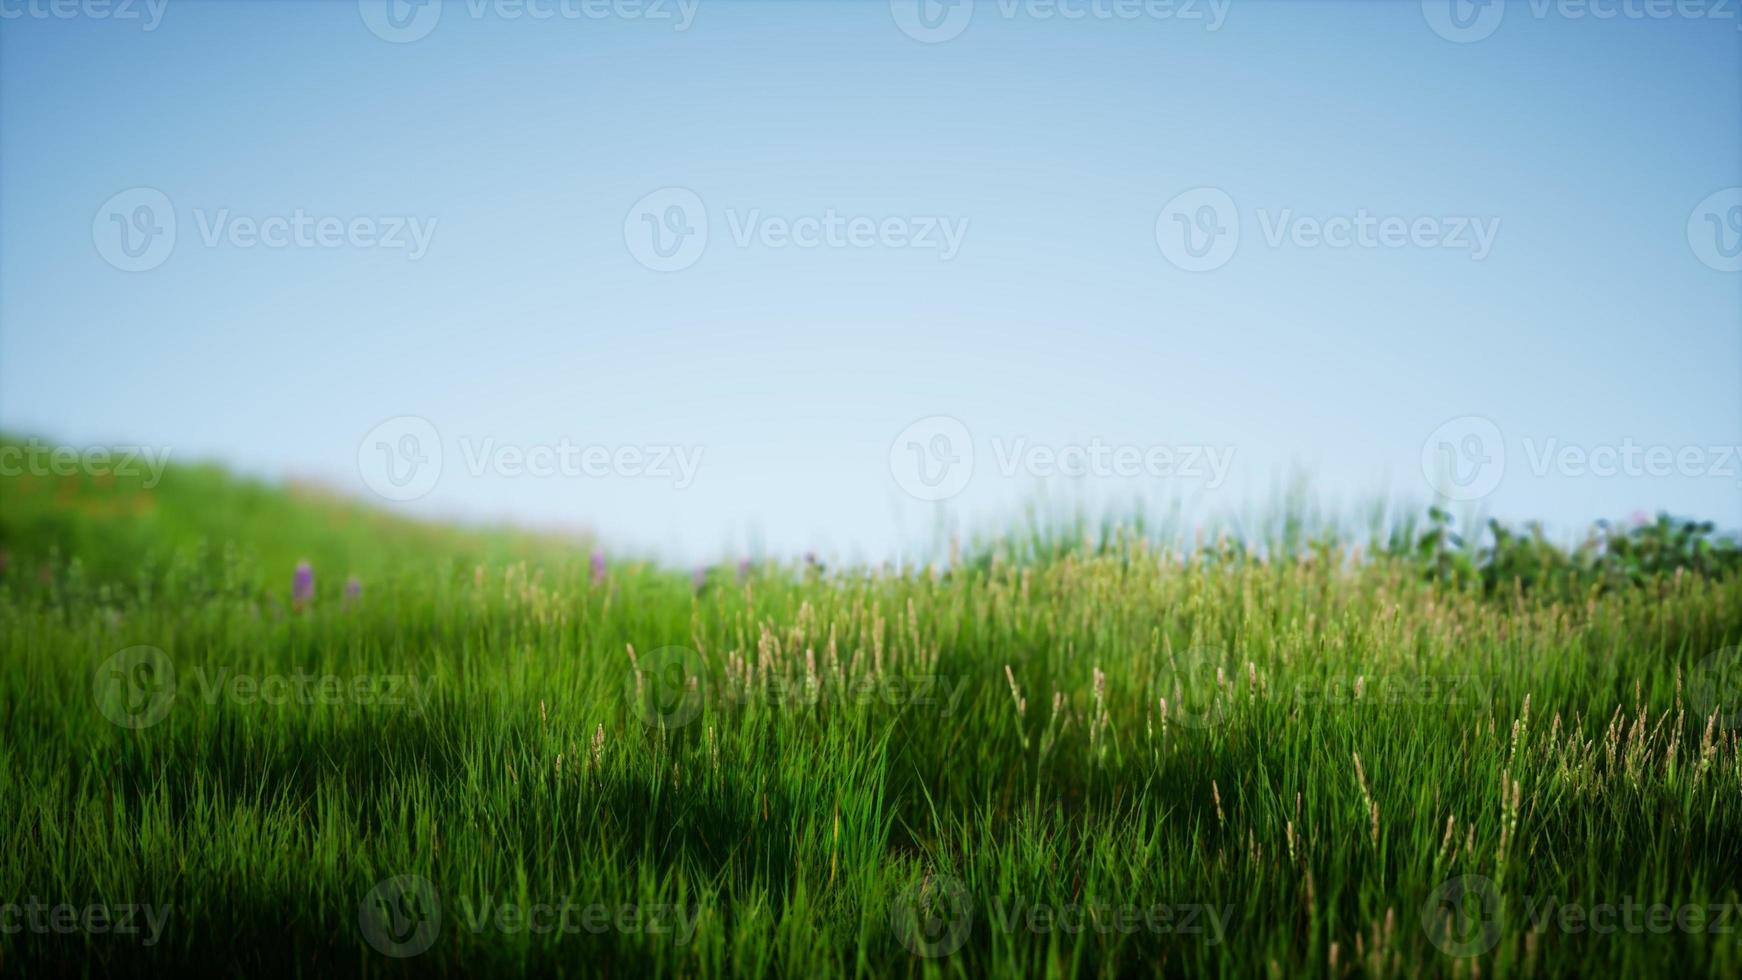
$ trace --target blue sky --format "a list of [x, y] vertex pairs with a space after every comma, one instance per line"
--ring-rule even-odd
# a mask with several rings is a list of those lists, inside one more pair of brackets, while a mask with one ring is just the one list
[[374, 0], [110, 6], [0, 0], [0, 427], [69, 442], [146, 444], [268, 475], [321, 479], [414, 513], [597, 528], [609, 541], [683, 561], [805, 549], [872, 559], [917, 553], [940, 523], [995, 527], [1033, 498], [1181, 503], [1190, 520], [1253, 512], [1293, 473], [1333, 508], [1381, 496], [1424, 505], [1441, 492], [1462, 506], [1564, 528], [1659, 507], [1742, 526], [1742, 273], [1742, 28], [1732, 3], [1699, 16], [1641, 17], [1645, 4], [1460, 6], [1411, 2], [980, 2], [976, 4], [487, 0], [388, 11]]

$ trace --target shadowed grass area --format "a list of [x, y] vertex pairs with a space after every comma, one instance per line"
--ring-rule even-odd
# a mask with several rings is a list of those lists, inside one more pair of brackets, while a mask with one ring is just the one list
[[[1274, 540], [1193, 547], [1116, 526], [986, 543], [938, 570], [872, 573], [799, 564], [712, 570], [705, 584], [643, 564], [614, 563], [596, 579], [583, 543], [409, 523], [333, 498], [170, 467], [158, 485], [23, 475], [0, 479], [0, 814], [0, 967], [52, 973], [212, 970], [253, 974], [820, 975], [1735, 976], [1742, 966], [1742, 685], [1742, 583], [1719, 546], [1672, 523], [1590, 551], [1452, 541], [1447, 517], [1357, 540], [1288, 522]], [[149, 906], [162, 917], [159, 933], [61, 927], [33, 906]], [[316, 570], [314, 601], [293, 602], [290, 570], [305, 557]]]

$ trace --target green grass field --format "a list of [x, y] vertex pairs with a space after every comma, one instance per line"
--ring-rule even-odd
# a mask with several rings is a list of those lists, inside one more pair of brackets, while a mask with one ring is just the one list
[[[171, 468], [159, 486], [38, 474], [0, 479], [0, 974], [818, 976], [1736, 976], [1742, 973], [1742, 578], [1708, 534], [1658, 534], [1668, 522], [1574, 554], [1523, 538], [1485, 558], [1440, 521], [1385, 533], [1295, 527], [1262, 541], [1173, 541], [1158, 532], [1084, 526], [975, 544], [933, 569], [878, 572], [790, 563], [711, 569], [704, 579], [614, 556], [596, 576], [589, 541], [413, 524], [319, 492], [250, 484], [213, 469]], [[292, 593], [300, 560], [312, 567], [313, 597]]]

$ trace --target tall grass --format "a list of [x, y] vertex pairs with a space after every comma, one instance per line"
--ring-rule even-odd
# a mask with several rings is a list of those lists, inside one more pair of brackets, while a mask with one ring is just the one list
[[[595, 582], [582, 544], [409, 525], [334, 501], [178, 470], [154, 490], [6, 479], [0, 584], [0, 902], [168, 907], [158, 941], [84, 928], [0, 933], [0, 972], [220, 971], [237, 974], [1438, 976], [1737, 976], [1742, 969], [1742, 912], [1695, 928], [1620, 927], [1625, 903], [1726, 908], [1742, 903], [1742, 711], [1733, 646], [1742, 640], [1742, 582], [1731, 572], [1598, 581], [1574, 595], [1426, 573], [1415, 551], [1292, 528], [1298, 548], [1170, 547], [1127, 526], [989, 541], [933, 568], [894, 573], [787, 563], [711, 570], [704, 583], [644, 564], [615, 563]], [[1617, 907], [1614, 931], [1569, 926], [1566, 907]], [[315, 601], [291, 603], [291, 568], [306, 556], [316, 569]], [[566, 901], [573, 932], [533, 932], [514, 909], [560, 918]]]

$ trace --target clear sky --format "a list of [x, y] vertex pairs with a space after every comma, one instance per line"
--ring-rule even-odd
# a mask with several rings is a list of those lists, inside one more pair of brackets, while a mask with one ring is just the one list
[[597, 528], [610, 542], [690, 562], [761, 550], [874, 558], [913, 553], [942, 521], [994, 526], [1032, 498], [1181, 500], [1194, 518], [1248, 512], [1293, 472], [1333, 507], [1379, 496], [1426, 504], [1439, 490], [1464, 506], [1568, 528], [1657, 508], [1741, 524], [1742, 385], [1742, 24], [1734, 5], [1380, 2], [1063, 0], [744, 2], [737, 0], [472, 0], [436, 6], [349, 0], [287, 2], [0, 0], [0, 428], [72, 443], [141, 443], [270, 475], [318, 478], [412, 512]]

